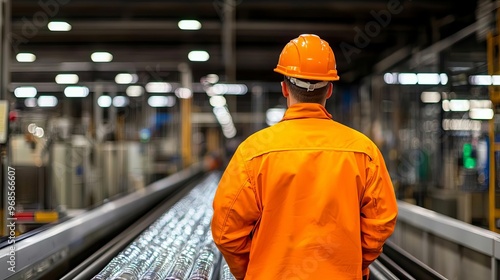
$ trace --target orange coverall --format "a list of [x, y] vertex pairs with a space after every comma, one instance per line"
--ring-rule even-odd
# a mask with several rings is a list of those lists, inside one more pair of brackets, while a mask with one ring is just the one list
[[392, 184], [381, 153], [374, 143], [362, 134], [331, 119], [331, 115], [320, 104], [300, 103], [288, 108], [282, 122], [253, 134], [239, 146], [221, 178], [213, 203], [214, 213], [211, 226], [214, 241], [222, 253], [236, 279], [257, 280], [300, 279], [360, 279], [369, 273], [368, 267], [380, 254], [384, 243], [394, 230], [397, 214], [397, 203]]

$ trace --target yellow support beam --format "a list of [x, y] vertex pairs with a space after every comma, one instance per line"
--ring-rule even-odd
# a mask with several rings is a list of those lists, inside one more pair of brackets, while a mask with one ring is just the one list
[[191, 118], [192, 112], [192, 97], [187, 99], [181, 99], [181, 140], [182, 152], [181, 150], [182, 156], [182, 163], [184, 168], [192, 164], [192, 122]]

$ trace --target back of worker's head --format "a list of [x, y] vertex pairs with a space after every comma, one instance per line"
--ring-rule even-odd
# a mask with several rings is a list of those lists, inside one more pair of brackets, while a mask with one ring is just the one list
[[284, 75], [284, 82], [282, 83], [283, 93], [287, 98], [289, 93], [297, 102], [306, 103], [323, 103], [331, 95], [332, 87], [331, 82], [339, 80], [336, 68], [336, 62], [334, 54], [329, 44], [318, 36], [313, 34], [303, 34], [289, 42], [283, 49], [279, 58], [278, 64], [274, 71]]

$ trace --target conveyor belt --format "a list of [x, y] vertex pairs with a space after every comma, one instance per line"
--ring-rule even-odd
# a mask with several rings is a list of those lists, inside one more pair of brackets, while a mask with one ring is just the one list
[[15, 272], [7, 269], [8, 261], [12, 256], [8, 247], [0, 249], [0, 279], [16, 280], [21, 279], [58, 279], [114, 237], [143, 216], [147, 212], [167, 197], [172, 196], [193, 180], [200, 177], [203, 173], [202, 164], [197, 164], [168, 177], [153, 183], [144, 189], [127, 195], [85, 212], [66, 221], [49, 226], [36, 234], [22, 238], [16, 239], [15, 262]]
[[185, 279], [215, 279], [215, 274], [225, 269], [219, 270], [221, 256], [212, 241], [209, 226], [211, 218], [211, 204], [220, 174], [212, 173], [182, 189], [182, 191], [170, 198], [149, 214], [118, 236], [74, 270], [62, 278], [63, 280], [104, 279], [166, 279], [170, 280]]

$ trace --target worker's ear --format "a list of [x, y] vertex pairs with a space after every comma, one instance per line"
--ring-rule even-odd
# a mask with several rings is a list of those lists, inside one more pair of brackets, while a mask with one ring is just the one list
[[282, 89], [282, 93], [285, 98], [288, 98], [289, 96], [289, 92], [287, 87], [285, 83], [282, 80], [281, 85]]
[[331, 96], [333, 92], [333, 83], [330, 82], [328, 86], [329, 87], [326, 95], [326, 99], [329, 99]]

